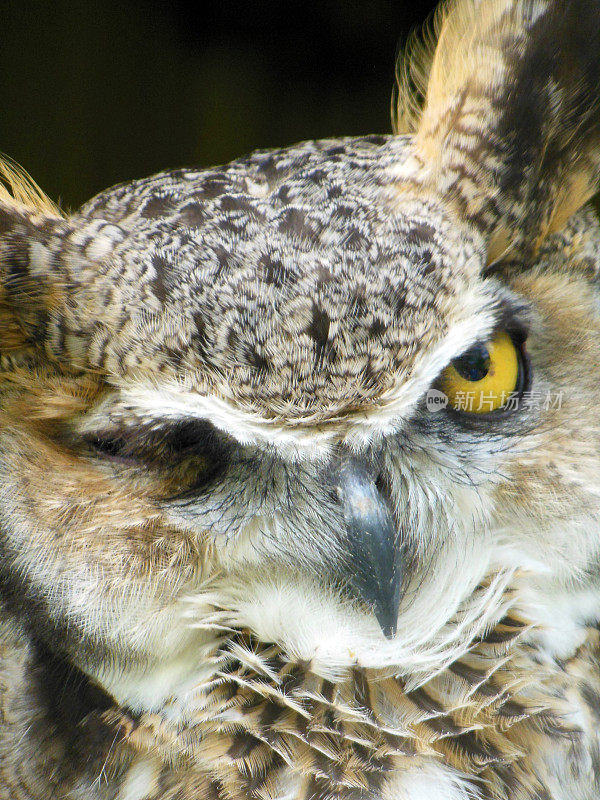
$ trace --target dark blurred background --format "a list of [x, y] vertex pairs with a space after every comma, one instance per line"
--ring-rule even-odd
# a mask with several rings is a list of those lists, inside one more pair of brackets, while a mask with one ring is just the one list
[[131, 1], [5, 0], [0, 1], [0, 150], [19, 162], [51, 196], [69, 210], [114, 183], [184, 164], [210, 165], [223, 162], [257, 148], [286, 145], [306, 138], [390, 132], [390, 96], [397, 53], [411, 28], [421, 23], [436, 3], [415, 4], [409, 0], [348, 0], [236, 2]]

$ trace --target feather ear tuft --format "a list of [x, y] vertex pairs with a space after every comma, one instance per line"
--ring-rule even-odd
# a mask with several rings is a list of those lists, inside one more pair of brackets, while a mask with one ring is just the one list
[[6, 206], [14, 207], [20, 210], [26, 209], [32, 211], [36, 211], [49, 216], [57, 217], [62, 216], [59, 208], [42, 190], [30, 176], [27, 172], [5, 155], [0, 155], [0, 202]]
[[455, 205], [459, 216], [479, 229], [487, 239], [490, 261], [505, 255], [522, 258], [535, 254], [545, 238], [563, 227], [569, 217], [594, 195], [600, 171], [600, 0], [452, 0], [438, 10], [420, 43], [410, 42], [407, 58], [398, 70], [397, 130], [414, 133], [416, 155], [423, 166], [424, 180], [429, 187]]
[[441, 29], [448, 12], [448, 4], [439, 6], [429, 17], [421, 28], [415, 28], [410, 34], [404, 48], [399, 54], [396, 64], [396, 82], [392, 96], [392, 126], [394, 134], [414, 134], [418, 128], [427, 92], [431, 69]]
[[65, 227], [66, 222], [58, 208], [20, 167], [5, 157], [0, 157], [0, 371], [4, 375], [17, 364], [26, 362], [34, 350], [44, 344], [42, 334], [48, 318], [64, 293], [63, 280], [54, 270], [46, 243], [51, 234]]

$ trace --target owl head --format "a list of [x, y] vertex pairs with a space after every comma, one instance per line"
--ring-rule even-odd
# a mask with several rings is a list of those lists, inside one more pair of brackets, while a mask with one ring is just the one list
[[[587, 202], [596, 190], [600, 159], [600, 8], [595, 0], [459, 0], [439, 11], [426, 45], [415, 43], [399, 68], [395, 135], [314, 141], [253, 154], [216, 169], [171, 171], [111, 188], [65, 217], [28, 180], [6, 165], [0, 207], [0, 576], [4, 604], [36, 641], [74, 663], [129, 708], [151, 710], [201, 676], [211, 679], [215, 643], [240, 630], [329, 679], [357, 666], [389, 669], [415, 682], [450, 663], [516, 603], [545, 631], [568, 618], [600, 619], [600, 430], [598, 410], [600, 227]], [[573, 643], [567, 634], [553, 638], [557, 652]]]

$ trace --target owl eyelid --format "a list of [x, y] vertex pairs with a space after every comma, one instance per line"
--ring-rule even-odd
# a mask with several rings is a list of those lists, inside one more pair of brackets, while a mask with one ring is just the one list
[[527, 306], [512, 299], [503, 298], [499, 304], [498, 311], [495, 324], [487, 340], [490, 341], [497, 334], [504, 331], [510, 335], [516, 345], [522, 346], [528, 337], [529, 333], [529, 326], [525, 318], [529, 310]]
[[[503, 298], [500, 302], [495, 323], [489, 335], [484, 339], [478, 339], [465, 349], [456, 354], [447, 365], [448, 366], [455, 360], [465, 355], [474, 348], [482, 345], [484, 346], [491, 342], [498, 333], [505, 332], [510, 336], [515, 346], [523, 357], [525, 357], [524, 346], [529, 334], [529, 326], [523, 318], [524, 313], [528, 311], [527, 306], [508, 299]], [[531, 367], [527, 362], [528, 373]]]

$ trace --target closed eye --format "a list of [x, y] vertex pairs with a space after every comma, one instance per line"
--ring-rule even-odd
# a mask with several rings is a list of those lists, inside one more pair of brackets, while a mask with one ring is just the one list
[[83, 437], [91, 454], [116, 465], [142, 467], [162, 472], [175, 469], [193, 470], [203, 477], [207, 477], [222, 469], [231, 449], [231, 441], [206, 420], [178, 420], [158, 423], [148, 423], [110, 428]]

